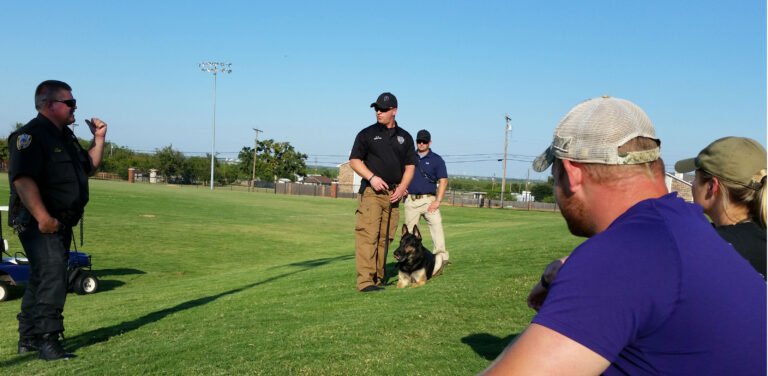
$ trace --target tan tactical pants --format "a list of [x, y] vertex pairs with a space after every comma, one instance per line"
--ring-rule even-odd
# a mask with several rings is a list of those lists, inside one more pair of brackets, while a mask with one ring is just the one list
[[379, 285], [383, 283], [386, 253], [385, 248], [387, 221], [391, 211], [391, 217], [389, 217], [389, 242], [391, 246], [399, 220], [399, 202], [390, 205], [389, 199], [391, 192], [378, 193], [368, 186], [359, 199], [359, 206], [356, 212], [355, 238], [356, 242], [357, 289], [360, 290], [371, 285]]
[[[432, 195], [414, 199], [409, 195], [405, 201], [405, 223], [408, 227], [409, 231], [413, 231], [413, 227], [418, 224], [420, 217], [424, 217], [429, 229], [433, 244], [433, 253], [444, 252], [446, 261], [450, 258], [446, 248], [441, 215], [439, 208], [431, 213], [428, 211], [429, 205], [437, 199]], [[420, 231], [423, 236], [423, 227], [420, 227]]]

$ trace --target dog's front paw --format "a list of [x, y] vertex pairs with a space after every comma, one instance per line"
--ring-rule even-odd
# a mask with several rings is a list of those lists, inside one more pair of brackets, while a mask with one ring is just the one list
[[398, 279], [397, 288], [403, 288], [408, 287], [411, 283], [410, 275], [402, 271], [401, 270], [398, 274]]

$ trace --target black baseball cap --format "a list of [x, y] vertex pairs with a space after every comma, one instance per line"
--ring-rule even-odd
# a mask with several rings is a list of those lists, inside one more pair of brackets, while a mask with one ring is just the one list
[[370, 107], [380, 108], [382, 109], [397, 108], [398, 106], [397, 99], [392, 93], [388, 92], [384, 92], [377, 98], [376, 102], [372, 103]]
[[427, 143], [431, 141], [431, 135], [426, 129], [418, 131], [417, 135], [416, 140], [422, 140], [427, 142]]

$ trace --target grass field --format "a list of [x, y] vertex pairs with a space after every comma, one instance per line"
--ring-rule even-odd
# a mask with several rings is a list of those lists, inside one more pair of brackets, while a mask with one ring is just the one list
[[[447, 242], [453, 264], [422, 288], [397, 289], [391, 285], [384, 292], [364, 294], [355, 291], [354, 234], [355, 200], [281, 195], [91, 180], [91, 202], [86, 210], [84, 251], [90, 253], [103, 291], [88, 296], [69, 295], [65, 311], [65, 347], [79, 356], [69, 361], [43, 362], [33, 356], [16, 356], [18, 297], [0, 304], [0, 373], [8, 375], [141, 375], [145, 374], [214, 375], [472, 375], [484, 369], [527, 324], [534, 313], [525, 305], [525, 297], [548, 261], [566, 254], [581, 240], [570, 235], [559, 213], [449, 207], [442, 208]], [[11, 250], [21, 249], [17, 238], [4, 226]], [[0, 175], [0, 197], [8, 198], [7, 176]], [[392, 246], [388, 260], [393, 268]]]

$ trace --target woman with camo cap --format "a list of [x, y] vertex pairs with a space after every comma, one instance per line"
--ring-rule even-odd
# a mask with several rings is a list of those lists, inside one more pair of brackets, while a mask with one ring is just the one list
[[695, 171], [695, 178], [692, 184], [693, 201], [702, 206], [720, 235], [732, 245], [766, 279], [766, 149], [753, 139], [738, 137], [725, 137], [715, 141], [702, 150], [697, 157], [679, 161], [675, 165], [675, 170], [682, 173]]

